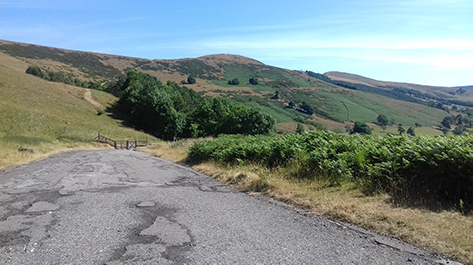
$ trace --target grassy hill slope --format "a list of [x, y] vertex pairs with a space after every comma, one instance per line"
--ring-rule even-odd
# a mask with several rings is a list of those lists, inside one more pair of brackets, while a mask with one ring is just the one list
[[[185, 84], [190, 88], [206, 96], [221, 96], [230, 98], [248, 105], [261, 108], [274, 116], [278, 123], [299, 122], [310, 124], [315, 121], [337, 131], [343, 131], [347, 122], [359, 121], [368, 123], [375, 122], [378, 115], [383, 114], [406, 126], [414, 126], [415, 122], [427, 126], [437, 125], [448, 114], [444, 111], [412, 102], [403, 101], [372, 93], [348, 89], [315, 78], [302, 71], [294, 71], [266, 65], [258, 61], [241, 56], [223, 54], [175, 60], [153, 60], [59, 49], [5, 41], [0, 41], [0, 50], [24, 63], [16, 70], [24, 72], [29, 65], [39, 66], [50, 71], [61, 72], [85, 81], [93, 81], [106, 87], [112, 85], [128, 68], [144, 72], [156, 77], [163, 82], [169, 81], [180, 82], [192, 75], [198, 81], [194, 84]], [[303, 101], [314, 109], [314, 115], [308, 115], [299, 110]], [[227, 82], [235, 78], [239, 79], [240, 85], [231, 85]], [[249, 78], [257, 78], [258, 85], [249, 84]], [[295, 108], [287, 108], [290, 102], [295, 104]]]
[[[94, 139], [99, 132], [113, 139], [144, 139], [150, 136], [122, 126], [120, 121], [113, 119], [107, 115], [98, 115], [98, 109], [90, 103], [84, 99], [85, 89], [59, 83], [49, 82], [25, 73], [28, 63], [4, 54], [0, 52], [0, 167], [10, 166], [17, 162], [26, 161], [54, 151], [65, 150], [69, 148], [93, 148], [93, 145], [86, 144]], [[112, 95], [95, 90], [93, 94], [100, 103], [105, 106], [117, 100]], [[17, 151], [20, 147], [34, 149], [35, 153]]]
[[424, 93], [446, 100], [452, 100], [473, 101], [473, 91], [466, 91], [468, 88], [468, 86], [460, 90], [461, 87], [452, 87], [430, 86], [398, 82], [393, 82], [381, 81], [353, 74], [341, 72], [334, 72], [330, 72], [324, 73], [324, 75], [335, 81], [342, 81], [354, 84], [359, 84], [381, 89], [387, 90], [400, 89], [410, 89], [418, 91]]

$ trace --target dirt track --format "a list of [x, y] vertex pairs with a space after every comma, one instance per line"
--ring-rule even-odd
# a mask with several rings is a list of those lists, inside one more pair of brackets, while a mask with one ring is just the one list
[[105, 109], [103, 105], [102, 105], [98, 102], [94, 100], [92, 96], [91, 91], [90, 89], [85, 89], [84, 98], [86, 100], [93, 105], [99, 109], [103, 110]]

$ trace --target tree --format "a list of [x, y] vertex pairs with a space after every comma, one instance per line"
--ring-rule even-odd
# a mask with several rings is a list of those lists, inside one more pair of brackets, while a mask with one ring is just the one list
[[412, 136], [415, 136], [415, 129], [413, 127], [409, 127], [407, 131], [407, 135], [408, 134]]
[[312, 115], [314, 112], [313, 108], [308, 104], [304, 101], [301, 104], [300, 109], [304, 112], [310, 115]]
[[240, 83], [238, 79], [239, 78], [235, 78], [232, 80], [228, 81], [228, 84], [233, 85], [239, 85]]
[[415, 127], [422, 127], [422, 125], [416, 122], [415, 125]]
[[249, 81], [250, 84], [254, 85], [258, 85], [258, 81], [257, 78], [250, 78]]
[[187, 83], [190, 84], [195, 84], [196, 83], [196, 79], [194, 77], [190, 76], [187, 78]]
[[401, 126], [398, 126], [398, 131], [399, 135], [401, 135], [407, 131]]
[[302, 134], [305, 130], [302, 124], [301, 123], [297, 123], [296, 133], [298, 134]]
[[389, 124], [389, 119], [387, 118], [388, 117], [382, 114], [380, 114], [377, 118], [378, 124], [382, 126], [385, 126]]
[[456, 117], [455, 115], [454, 122], [456, 125], [460, 125], [462, 124], [463, 116], [460, 114], [459, 113]]
[[292, 101], [289, 102], [287, 107], [290, 108], [294, 108], [295, 106], [294, 102]]
[[216, 136], [220, 134], [266, 134], [274, 130], [275, 120], [268, 114], [258, 109], [241, 104], [237, 104], [229, 99], [219, 98], [203, 98], [194, 91], [185, 87], [179, 86], [176, 82], [168, 81], [165, 85], [150, 75], [133, 71], [129, 71], [125, 80], [120, 86], [119, 90], [123, 92], [117, 105], [133, 125], [166, 140], [185, 137]]
[[357, 133], [364, 134], [371, 134], [372, 132], [372, 130], [366, 123], [358, 122], [359, 121], [355, 122], [353, 129], [351, 132], [351, 134]]
[[26, 71], [27, 74], [35, 75], [35, 76], [43, 78], [41, 77], [43, 76], [41, 68], [37, 66], [29, 66]]
[[452, 116], [449, 116], [445, 117], [441, 123], [443, 127], [448, 128], [446, 129], [451, 129], [451, 126], [454, 122], [454, 118], [453, 120]]
[[450, 129], [445, 127], [441, 125], [440, 124], [440, 129], [444, 135], [447, 135]]
[[462, 125], [458, 125], [452, 132], [453, 132], [453, 134], [457, 135], [461, 135], [465, 132], [466, 128]]
[[202, 136], [217, 136], [220, 134], [267, 134], [274, 128], [275, 120], [268, 114], [263, 112], [258, 109], [247, 106], [243, 104], [235, 104], [230, 99], [217, 97], [218, 98], [206, 98], [194, 111], [191, 116], [194, 122], [199, 126], [194, 126], [194, 131], [200, 131]]
[[467, 116], [465, 117], [463, 117], [462, 120], [462, 125], [464, 125], [466, 127], [471, 128], [473, 125], [473, 120]]
[[275, 91], [275, 94], [270, 98], [273, 99], [279, 99], [279, 91]]

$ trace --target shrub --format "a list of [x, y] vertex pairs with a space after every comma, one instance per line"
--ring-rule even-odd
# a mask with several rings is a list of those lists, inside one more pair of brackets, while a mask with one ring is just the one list
[[386, 192], [392, 195], [396, 203], [413, 205], [426, 204], [437, 206], [444, 204], [457, 204], [461, 199], [467, 209], [473, 208], [473, 136], [424, 137], [390, 136], [376, 139], [369, 135], [358, 134], [344, 135], [320, 131], [309, 131], [302, 134], [288, 134], [281, 136], [221, 136], [211, 141], [196, 142], [190, 149], [189, 158], [197, 162], [211, 159], [225, 163], [238, 163], [239, 160], [260, 163], [266, 167], [287, 166], [293, 167], [294, 177], [326, 177], [335, 185], [343, 181], [353, 181], [359, 184], [366, 193]]

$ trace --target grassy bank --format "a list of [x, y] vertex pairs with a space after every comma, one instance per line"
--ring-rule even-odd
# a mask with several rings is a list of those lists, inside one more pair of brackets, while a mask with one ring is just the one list
[[[99, 109], [84, 98], [85, 89], [68, 85], [46, 81], [42, 79], [25, 73], [28, 64], [24, 62], [0, 53], [0, 88], [2, 95], [0, 99], [0, 168], [22, 164], [34, 160], [42, 158], [46, 155], [72, 149], [91, 149], [108, 147], [93, 143], [98, 133], [117, 140], [132, 139], [143, 140], [147, 138], [151, 141], [157, 140], [146, 134], [123, 126], [121, 121], [112, 118], [111, 114]], [[110, 106], [118, 99], [111, 95], [98, 91], [92, 91], [92, 97], [105, 107]], [[27, 151], [18, 151], [23, 148], [34, 150], [34, 153]]]

